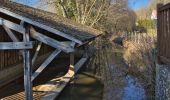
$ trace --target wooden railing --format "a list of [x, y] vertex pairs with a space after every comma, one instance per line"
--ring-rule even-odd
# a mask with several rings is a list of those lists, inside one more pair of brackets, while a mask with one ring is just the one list
[[158, 5], [157, 9], [158, 13], [158, 62], [161, 63], [166, 64], [170, 64], [170, 3], [165, 5], [159, 4]]

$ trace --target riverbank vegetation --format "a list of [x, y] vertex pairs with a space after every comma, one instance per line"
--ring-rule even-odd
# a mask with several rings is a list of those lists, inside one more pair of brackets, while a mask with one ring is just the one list
[[[148, 35], [149, 30], [155, 30], [154, 22], [150, 19], [146, 18], [139, 19], [140, 15], [137, 14], [141, 12], [139, 11], [135, 12], [128, 7], [128, 0], [51, 0], [53, 1], [47, 0], [42, 0], [48, 4], [54, 3], [56, 9], [56, 13], [61, 16], [71, 19], [79, 23], [87, 25], [98, 29], [103, 31], [103, 36], [97, 39], [92, 45], [96, 47], [96, 52], [94, 56], [90, 60], [88, 66], [89, 69], [92, 69], [95, 74], [101, 78], [99, 78], [104, 85], [103, 100], [111, 100], [111, 98], [115, 97], [115, 99], [121, 99], [122, 95], [119, 89], [126, 85], [125, 79], [126, 75], [130, 73], [136, 77], [143, 79], [141, 81], [146, 88], [151, 88], [149, 90], [151, 95], [154, 95], [152, 91], [154, 91], [154, 82], [155, 52], [153, 51], [155, 47], [155, 34], [153, 38]], [[115, 42], [123, 46], [121, 47], [114, 45], [118, 45], [112, 42], [117, 38], [121, 38]], [[140, 37], [139, 43], [135, 43], [134, 38], [138, 38], [138, 34]], [[129, 38], [135, 31], [137, 35]], [[117, 49], [121, 53], [114, 53], [113, 51]], [[120, 95], [115, 95], [117, 91]], [[146, 33], [146, 36], [140, 35]], [[116, 61], [120, 60], [119, 63]], [[149, 96], [153, 99], [154, 97]], [[125, 34], [129, 33], [129, 35]], [[152, 39], [153, 41], [149, 40]], [[135, 24], [138, 23], [138, 25]]]

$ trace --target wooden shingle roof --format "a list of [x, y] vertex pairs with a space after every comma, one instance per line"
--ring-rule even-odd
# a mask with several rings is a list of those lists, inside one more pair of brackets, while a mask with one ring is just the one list
[[[22, 4], [17, 4], [19, 3], [12, 2], [8, 0], [0, 0], [0, 11], [4, 13], [8, 14], [13, 17], [16, 17], [16, 15], [21, 16], [19, 17], [18, 18], [26, 22], [34, 25], [34, 22], [39, 23], [43, 25], [44, 26], [39, 28], [46, 28], [45, 30], [49, 31], [48, 29], [50, 28], [53, 30], [57, 30], [62, 33], [59, 34], [59, 35], [67, 38], [71, 37], [71, 39], [76, 40], [74, 41], [80, 44], [83, 44], [84, 42], [88, 42], [92, 40], [96, 37], [100, 35], [102, 32], [92, 28], [75, 22], [66, 18], [61, 17], [56, 15], [56, 14], [45, 11], [38, 9], [27, 6]], [[10, 15], [8, 12], [12, 12], [13, 14]], [[36, 23], [35, 26], [39, 27]], [[25, 18], [28, 19], [30, 20], [25, 20]], [[50, 31], [53, 32], [53, 33], [56, 31]], [[3, 8], [3, 12], [2, 10]]]

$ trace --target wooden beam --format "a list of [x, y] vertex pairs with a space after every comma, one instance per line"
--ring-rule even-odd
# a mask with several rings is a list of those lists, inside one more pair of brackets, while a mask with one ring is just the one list
[[[32, 84], [31, 80], [32, 68], [32, 67], [30, 55], [30, 51], [28, 50], [24, 50], [24, 57], [23, 55], [24, 61], [24, 82], [25, 94], [26, 100], [33, 100]], [[30, 35], [29, 37], [30, 32], [29, 29], [30, 31], [30, 26], [27, 26], [26, 29], [26, 31], [24, 35], [23, 34], [23, 38], [24, 42], [29, 42], [30, 40]]]
[[34, 73], [31, 78], [31, 82], [32, 81], [45, 69], [54, 59], [54, 57], [55, 59], [57, 55], [58, 56], [61, 52], [61, 50], [56, 50], [44, 61], [43, 65], [42, 63], [41, 65]]
[[[19, 42], [19, 40], [11, 30], [2, 23], [3, 28], [4, 28], [8, 35], [12, 40], [12, 41], [17, 42]], [[19, 55], [22, 56], [23, 56], [23, 50], [19, 50]]]
[[42, 45], [42, 42], [39, 42], [38, 47], [37, 45], [36, 51], [32, 59], [32, 64], [33, 66], [38, 55]]
[[[71, 52], [75, 51], [74, 50], [71, 46], [66, 44], [67, 43], [63, 43], [51, 38], [44, 35], [35, 31], [32, 27], [31, 30], [30, 28], [32, 38], [36, 39], [42, 42], [55, 48], [60, 49], [67, 53]], [[9, 28], [18, 32], [24, 34], [25, 30], [26, 29], [21, 26], [12, 22], [5, 20], [0, 18], [0, 20], [3, 20], [3, 25], [4, 25]]]
[[[49, 90], [48, 94], [41, 98], [43, 100], [55, 100], [56, 98], [57, 97], [58, 97], [61, 92], [64, 88], [70, 81], [75, 74], [76, 73], [78, 72], [78, 71], [88, 59], [89, 58], [82, 58], [74, 65], [75, 71], [75, 72], [73, 70], [69, 70], [67, 74], [64, 76], [60, 78], [54, 79], [48, 82], [46, 85], [41, 86], [40, 89], [46, 88], [47, 85]], [[56, 83], [54, 82], [57, 81], [55, 82], [59, 84], [54, 84], [52, 85], [53, 84], [48, 84], [48, 83], [52, 83], [52, 82]]]
[[8, 15], [13, 17], [24, 21], [28, 23], [41, 28], [46, 30], [55, 34], [66, 38], [80, 44], [83, 44], [82, 41], [79, 40], [73, 37], [62, 32], [48, 26], [40, 23], [28, 18], [21, 16], [10, 11], [6, 9], [2, 8], [0, 8], [0, 12]]
[[30, 29], [31, 35], [31, 36], [37, 40], [42, 42], [55, 48], [58, 49], [62, 50], [67, 53], [75, 51], [74, 50], [71, 46], [67, 45], [66, 45], [56, 40], [46, 36], [42, 34], [37, 32], [32, 28]]
[[7, 27], [20, 33], [25, 34], [25, 28], [19, 25], [7, 20], [0, 18], [0, 25], [3, 25]]
[[19, 49], [17, 50], [26, 49], [32, 49], [33, 47], [32, 42], [0, 42], [0, 49], [3, 50], [10, 50]]
[[10, 38], [15, 42], [19, 42], [19, 40], [13, 33], [9, 28], [4, 25], [3, 26], [3, 27], [7, 33]]

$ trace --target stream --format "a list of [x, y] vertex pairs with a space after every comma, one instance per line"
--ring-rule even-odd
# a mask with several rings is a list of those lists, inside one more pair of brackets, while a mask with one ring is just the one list
[[145, 90], [143, 86], [138, 82], [137, 78], [134, 77], [130, 75], [127, 75], [126, 78], [127, 82], [127, 86], [124, 87], [123, 92], [123, 96], [122, 100], [146, 100]]
[[[73, 82], [68, 85], [61, 94], [57, 100], [102, 100], [103, 90], [103, 86], [100, 81], [99, 81], [92, 75], [86, 72], [81, 72], [83, 73], [78, 74], [77, 79]], [[144, 87], [139, 83], [136, 77], [129, 75], [128, 75], [124, 78], [126, 78], [126, 84], [123, 88], [122, 86], [123, 97], [122, 95], [122, 100], [146, 100], [146, 96]], [[34, 4], [37, 0], [30, 0], [28, 5], [30, 5]], [[22, 0], [20, 0], [20, 3], [26, 4], [26, 1]], [[116, 92], [119, 93], [119, 90]], [[115, 100], [114, 98], [111, 100]]]

